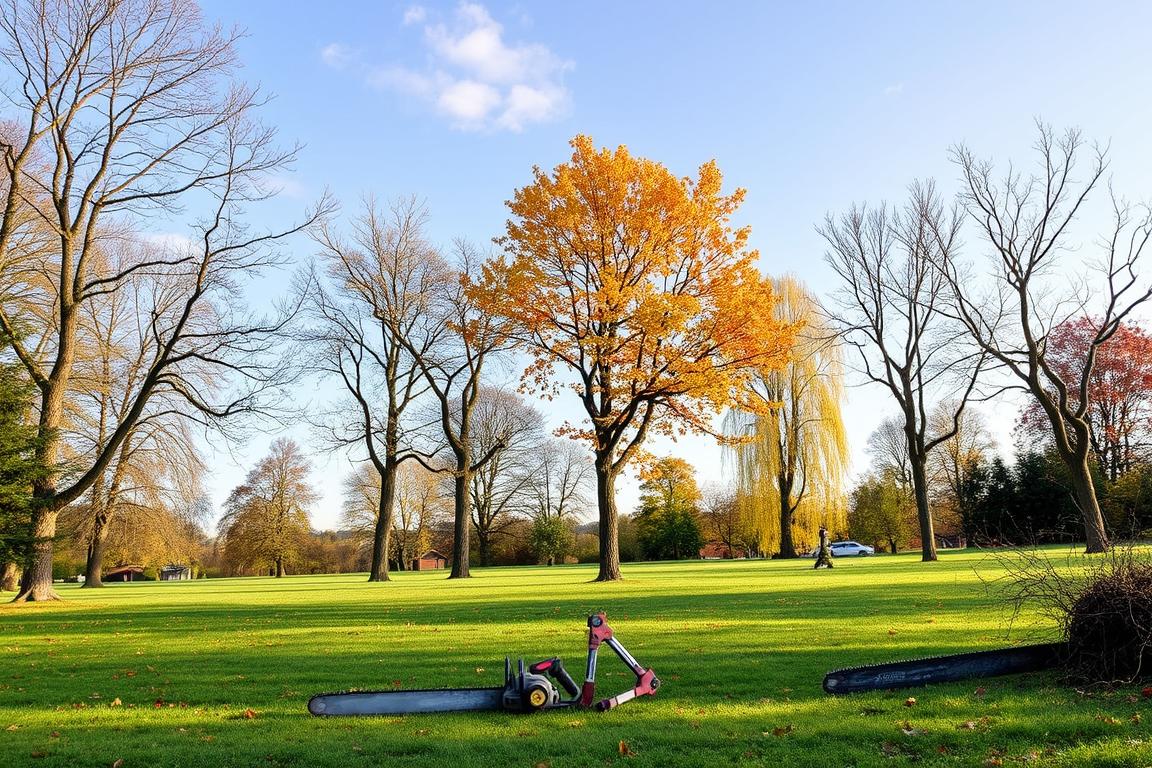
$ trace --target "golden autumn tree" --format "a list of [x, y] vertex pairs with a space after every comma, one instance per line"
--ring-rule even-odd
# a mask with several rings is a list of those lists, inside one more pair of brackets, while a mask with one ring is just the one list
[[760, 545], [763, 551], [776, 551], [784, 558], [798, 557], [797, 547], [815, 543], [820, 525], [834, 531], [846, 529], [845, 483], [850, 455], [841, 410], [843, 395], [843, 364], [835, 336], [820, 319], [816, 302], [799, 280], [787, 275], [773, 282], [778, 299], [775, 310], [779, 322], [801, 326], [792, 356], [786, 366], [757, 377], [750, 392], [761, 407], [755, 410], [733, 409], [725, 418], [726, 431], [744, 439], [732, 444], [737, 470], [739, 500], [760, 533]]
[[600, 580], [620, 579], [615, 481], [651, 432], [711, 431], [712, 418], [742, 393], [754, 372], [780, 366], [788, 358], [793, 328], [775, 317], [773, 288], [756, 270], [757, 251], [747, 249], [749, 228], [733, 228], [729, 220], [745, 196], [743, 190], [723, 195], [721, 173], [713, 161], [701, 166], [695, 179], [676, 177], [660, 163], [632, 156], [626, 148], [597, 149], [589, 136], [575, 137], [571, 159], [547, 173], [536, 167], [533, 183], [516, 191], [508, 206], [512, 215], [500, 240], [506, 255], [487, 264], [481, 284], [473, 288], [486, 311], [509, 318], [513, 333], [533, 359], [524, 374], [525, 387], [550, 398], [566, 387], [576, 392], [589, 422], [565, 427], [567, 434], [588, 440], [593, 447], [600, 529]]

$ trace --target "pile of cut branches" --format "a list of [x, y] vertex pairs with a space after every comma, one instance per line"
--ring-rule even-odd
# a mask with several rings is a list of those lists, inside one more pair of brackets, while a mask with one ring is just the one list
[[1088, 559], [1084, 567], [1068, 569], [1054, 565], [1044, 553], [1026, 553], [1009, 565], [1004, 594], [1018, 613], [1027, 606], [1037, 606], [1060, 627], [1066, 648], [1062, 662], [1067, 681], [1076, 684], [1123, 684], [1152, 676], [1152, 561], [1148, 553], [1128, 548]]

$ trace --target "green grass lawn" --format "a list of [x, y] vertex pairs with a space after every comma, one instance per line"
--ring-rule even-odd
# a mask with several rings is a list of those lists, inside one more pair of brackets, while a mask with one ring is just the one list
[[[811, 572], [810, 561], [694, 562], [625, 565], [623, 583], [595, 584], [592, 566], [481, 569], [468, 581], [446, 581], [443, 573], [401, 573], [389, 584], [368, 584], [362, 575], [112, 585], [97, 591], [65, 586], [58, 604], [0, 607], [0, 766], [421, 766], [453, 768], [472, 766], [820, 766], [981, 765], [1152, 766], [1152, 705], [1137, 688], [1080, 692], [1060, 686], [1050, 674], [833, 698], [820, 691], [822, 675], [835, 667], [1005, 645], [1008, 616], [984, 587], [1001, 570], [996, 560], [974, 553], [945, 553], [938, 564], [921, 564], [911, 555], [840, 560], [833, 571]], [[310, 694], [341, 689], [501, 685], [504, 655], [537, 659], [559, 654], [579, 679], [586, 650], [586, 615], [604, 609], [620, 640], [665, 682], [659, 693], [608, 712], [565, 710], [522, 716], [494, 713], [315, 719], [304, 708]], [[599, 693], [614, 694], [631, 686], [632, 676], [606, 647], [601, 655]], [[1047, 639], [1033, 621], [1033, 632], [1014, 631], [1012, 641]]]

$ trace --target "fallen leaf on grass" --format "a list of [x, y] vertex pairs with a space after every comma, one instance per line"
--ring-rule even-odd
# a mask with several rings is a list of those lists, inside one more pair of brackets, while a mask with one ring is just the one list
[[764, 732], [764, 735], [771, 735], [775, 737], [781, 737], [793, 733], [796, 727], [792, 724], [786, 724], [788, 725], [775, 727], [769, 732]]
[[31, 757], [37, 759], [43, 758], [47, 757], [47, 752], [41, 751], [31, 751]]
[[20, 726], [16, 724], [12, 724], [8, 726], [7, 726], [5, 730], [10, 732], [18, 730]]
[[904, 721], [901, 725], [901, 732], [906, 736], [912, 737], [919, 736], [926, 732], [922, 729], [918, 729], [912, 726], [912, 724], [908, 721]]
[[122, 706], [122, 700], [118, 697], [109, 703], [109, 707], [115, 707]]
[[257, 715], [256, 711], [248, 707], [243, 713], [243, 717], [246, 719], [254, 719]]
[[111, 764], [111, 768], [121, 768], [124, 762], [123, 758], [118, 758]]
[[1142, 689], [1141, 693], [1144, 698], [1152, 698], [1152, 686], [1147, 686]]
[[986, 759], [983, 763], [983, 765], [992, 768], [1003, 765], [1003, 759], [997, 756], [993, 756]]
[[917, 703], [917, 699], [914, 697], [908, 697], [904, 702], [904, 707], [914, 707]]
[[974, 696], [979, 697], [984, 697], [987, 691], [986, 687], [978, 687], [974, 692]]
[[1114, 716], [1108, 715], [1097, 715], [1095, 719], [1109, 725], [1118, 725], [1122, 722]]
[[542, 761], [534, 764], [533, 768], [551, 768], [551, 763]]
[[619, 743], [618, 749], [620, 756], [631, 757], [637, 755], [630, 747], [626, 741], [621, 740]]
[[977, 726], [976, 721], [967, 721], [957, 726], [958, 729], [965, 730], [975, 730]]
[[1133, 725], [1139, 725], [1142, 721], [1142, 716], [1140, 713], [1136, 713], [1131, 716], [1130, 721]]

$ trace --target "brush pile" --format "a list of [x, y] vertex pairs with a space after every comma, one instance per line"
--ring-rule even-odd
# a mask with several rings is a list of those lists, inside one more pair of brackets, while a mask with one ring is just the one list
[[1152, 552], [1146, 548], [1120, 547], [1107, 554], [1077, 557], [1065, 562], [1046, 551], [1016, 551], [1000, 560], [1006, 572], [1000, 583], [1000, 594], [1014, 609], [1013, 621], [1038, 611], [1044, 625], [1057, 625], [1066, 644], [1062, 659], [1065, 681], [1077, 685], [1110, 685], [1130, 683], [1142, 678], [1152, 680]]
[[1152, 563], [1127, 557], [1112, 559], [1106, 567], [1096, 568], [1078, 595], [1069, 605], [1063, 621], [1067, 648], [1066, 668], [1070, 680], [1082, 683], [1124, 683], [1152, 675]]

